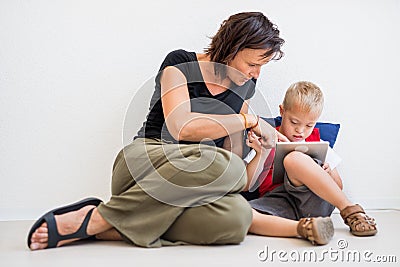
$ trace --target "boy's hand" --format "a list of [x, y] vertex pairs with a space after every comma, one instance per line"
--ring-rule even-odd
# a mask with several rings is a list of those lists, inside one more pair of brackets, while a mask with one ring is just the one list
[[340, 176], [336, 168], [332, 170], [327, 162], [322, 165], [323, 170], [325, 170], [331, 177], [339, 187], [342, 191], [343, 188], [343, 184]]
[[277, 134], [277, 137], [279, 142], [290, 142], [290, 141], [286, 136], [281, 133], [277, 131], [276, 130]]
[[250, 147], [254, 149], [257, 153], [260, 153], [262, 151], [263, 147], [261, 142], [261, 138], [260, 138], [251, 130], [249, 130], [247, 135], [246, 144]]
[[324, 163], [322, 167], [324, 171], [325, 170], [328, 174], [331, 174], [331, 169], [328, 163]]
[[[254, 149], [257, 153], [264, 152], [267, 150], [268, 150], [264, 144], [264, 142], [263, 138], [257, 136], [251, 128], [248, 133], [248, 137], [246, 140], [246, 144], [250, 147]], [[288, 138], [279, 132], [277, 131], [275, 131], [276, 136], [276, 140], [277, 140], [280, 142], [290, 142]]]

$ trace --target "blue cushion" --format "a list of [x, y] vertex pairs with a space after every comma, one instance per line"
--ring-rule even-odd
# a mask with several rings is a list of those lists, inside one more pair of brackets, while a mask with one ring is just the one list
[[[331, 148], [333, 148], [334, 144], [335, 144], [340, 127], [340, 124], [336, 124], [324, 122], [317, 122], [317, 123], [315, 127], [319, 129], [321, 139], [329, 142]], [[273, 127], [280, 126], [281, 124], [281, 120], [282, 120], [281, 116], [277, 116], [279, 117], [272, 118], [268, 118], [260, 117], [263, 119], [273, 126]]]

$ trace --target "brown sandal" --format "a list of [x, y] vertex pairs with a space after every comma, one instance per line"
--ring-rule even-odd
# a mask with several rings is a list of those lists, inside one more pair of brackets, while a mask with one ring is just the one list
[[314, 245], [324, 245], [328, 243], [331, 239], [334, 233], [333, 223], [330, 217], [314, 217], [312, 218], [304, 218], [300, 219], [297, 227], [297, 231], [300, 236], [304, 238], [309, 240]]
[[368, 216], [360, 205], [356, 204], [357, 205], [348, 206], [340, 212], [341, 216], [343, 219], [346, 225], [348, 225], [352, 234], [358, 236], [371, 236], [377, 234], [377, 229], [376, 224], [374, 219]]

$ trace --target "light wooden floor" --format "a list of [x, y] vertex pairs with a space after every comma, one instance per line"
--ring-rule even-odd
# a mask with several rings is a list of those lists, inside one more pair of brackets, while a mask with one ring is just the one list
[[239, 245], [221, 246], [187, 246], [165, 247], [154, 249], [148, 249], [132, 246], [122, 242], [107, 242], [103, 241], [89, 242], [80, 242], [60, 248], [32, 252], [26, 247], [26, 235], [33, 221], [6, 221], [0, 222], [0, 267], [19, 266], [46, 267], [81, 266], [99, 267], [104, 266], [110, 267], [123, 266], [186, 266], [190, 267], [201, 266], [238, 266], [242, 267], [259, 266], [274, 266], [284, 262], [291, 264], [295, 262], [297, 266], [316, 266], [315, 261], [320, 265], [332, 265], [337, 263], [354, 266], [400, 266], [400, 256], [399, 242], [400, 234], [400, 210], [371, 210], [366, 212], [377, 219], [379, 234], [374, 237], [355, 237], [351, 235], [338, 214], [334, 213], [332, 217], [335, 227], [335, 235], [328, 245], [315, 247], [308, 242], [300, 239], [290, 238], [276, 238], [248, 235], [243, 243]]

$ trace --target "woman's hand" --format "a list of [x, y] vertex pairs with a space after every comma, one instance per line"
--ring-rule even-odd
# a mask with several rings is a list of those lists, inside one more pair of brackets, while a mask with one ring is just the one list
[[251, 130], [258, 136], [260, 136], [260, 140], [259, 140], [262, 146], [267, 149], [274, 148], [277, 141], [285, 142], [289, 142], [289, 140], [287, 137], [280, 133], [268, 123], [261, 119], [259, 119], [257, 126], [252, 128]]

